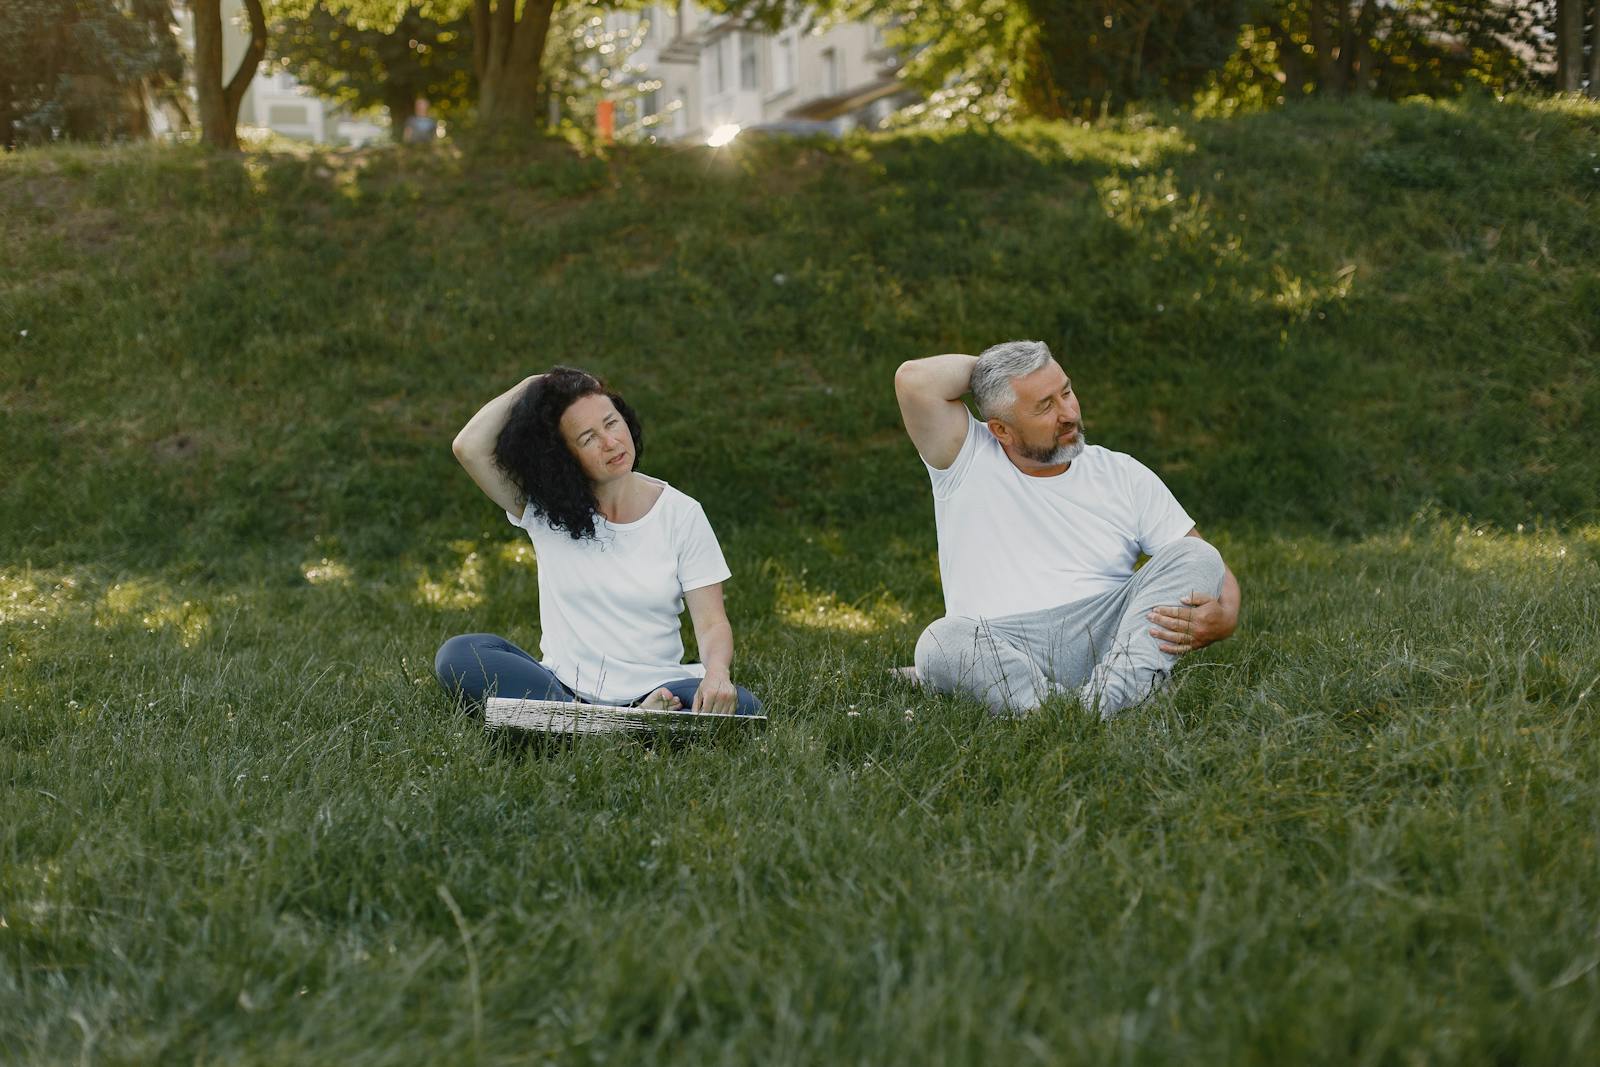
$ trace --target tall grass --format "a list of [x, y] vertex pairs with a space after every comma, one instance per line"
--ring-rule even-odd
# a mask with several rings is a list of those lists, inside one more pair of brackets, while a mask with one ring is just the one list
[[[1600, 132], [1592, 106], [1470, 103], [1310, 107], [1225, 121], [1154, 115], [1113, 125], [681, 151], [212, 156], [185, 151], [47, 152], [0, 159], [0, 804], [0, 1051], [25, 1063], [813, 1062], [1579, 1062], [1600, 1042], [1600, 734], [1599, 378]], [[1242, 579], [1247, 607], [1241, 636], [1191, 661], [1175, 691], [1107, 728], [1055, 703], [1020, 723], [895, 687], [885, 676], [940, 608], [927, 482], [899, 427], [888, 378], [903, 358], [1042, 336], [1066, 358], [1093, 438], [1160, 470]], [[704, 501], [731, 562], [737, 674], [774, 712], [764, 734], [678, 748], [602, 740], [540, 749], [499, 744], [448, 711], [431, 677], [431, 653], [450, 632], [493, 629], [537, 647], [532, 555], [452, 464], [448, 438], [491, 393], [556, 360], [608, 373], [646, 419], [648, 468]]]

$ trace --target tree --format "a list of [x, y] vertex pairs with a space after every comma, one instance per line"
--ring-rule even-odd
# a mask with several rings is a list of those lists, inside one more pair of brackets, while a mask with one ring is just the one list
[[647, 77], [647, 71], [632, 61], [644, 42], [644, 22], [617, 29], [607, 28], [606, 5], [585, 2], [559, 7], [554, 16], [541, 72], [541, 97], [551, 103], [551, 118], [561, 117], [585, 125], [593, 121], [600, 101], [610, 101], [618, 106], [614, 135], [621, 140], [639, 137], [670, 115], [670, 110], [650, 113], [645, 105], [661, 87], [660, 81]]
[[173, 32], [173, 16], [166, 0], [7, 0], [0, 8], [0, 141], [6, 147], [54, 139], [99, 140], [145, 137], [149, 131], [148, 104], [152, 98], [177, 93], [184, 65]]
[[[544, 75], [550, 32], [560, 9], [571, 6], [594, 6], [570, 0], [420, 0], [421, 11], [441, 24], [465, 16], [472, 27], [473, 70], [478, 92], [476, 116], [480, 124], [491, 129], [523, 130], [543, 128], [547, 86]], [[331, 11], [349, 14], [358, 25], [390, 33], [406, 6], [393, 0], [324, 0]], [[617, 0], [604, 6], [611, 11], [640, 7], [640, 0]]]
[[1023, 86], [1030, 111], [1037, 114], [1091, 114], [1118, 109], [1132, 101], [1155, 99], [1188, 100], [1237, 48], [1242, 26], [1249, 20], [1248, 0], [1026, 0], [1024, 6], [1038, 29], [1038, 49], [1030, 85]]
[[419, 98], [427, 97], [436, 114], [448, 119], [469, 107], [473, 93], [472, 26], [465, 13], [442, 21], [413, 1], [389, 29], [360, 21], [349, 9], [335, 10], [322, 0], [280, 0], [272, 8], [272, 51], [275, 59], [302, 84], [356, 112], [384, 105], [388, 109], [394, 138], [400, 141], [405, 122]]
[[238, 67], [224, 85], [224, 63], [221, 0], [189, 0], [194, 21], [195, 47], [194, 65], [199, 114], [203, 142], [221, 149], [238, 149], [237, 126], [238, 116], [243, 97], [265, 53], [267, 44], [267, 28], [261, 0], [243, 0], [250, 28], [250, 38]]
[[1540, 42], [1540, 9], [1532, 0], [1266, 0], [1257, 22], [1274, 40], [1287, 95], [1368, 93], [1396, 98], [1414, 94], [1451, 95], [1475, 83], [1500, 90], [1530, 76], [1526, 56], [1536, 55]]
[[1583, 0], [1556, 0], [1556, 88], [1558, 92], [1575, 92], [1580, 89], [1584, 68], [1584, 19]]
[[1015, 106], [1034, 115], [1092, 114], [1136, 100], [1159, 96], [1186, 99], [1235, 49], [1251, 0], [953, 0], [943, 3], [908, 0], [708, 0], [714, 6], [776, 28], [812, 9], [833, 17], [875, 19], [887, 25], [889, 41], [907, 58], [901, 76], [928, 94], [936, 117], [980, 116], [995, 119]]
[[[907, 58], [902, 76], [931, 95], [928, 109], [945, 120], [975, 114], [992, 118], [1014, 108], [1036, 115], [1093, 114], [1137, 100], [1164, 98], [1183, 101], [1231, 68], [1283, 81], [1282, 95], [1290, 99], [1313, 94], [1450, 95], [1476, 84], [1499, 90], [1536, 80], [1537, 61], [1546, 54], [1552, 3], [1575, 12], [1585, 0], [950, 0], [946, 3], [912, 0], [707, 0], [720, 8], [775, 27], [811, 7], [833, 17], [872, 17], [889, 22], [891, 40]], [[1582, 65], [1582, 16], [1563, 40], [1581, 42], [1563, 69], [1564, 84], [1575, 90]]]
[[1600, 99], [1600, 0], [1594, 0], [1590, 21], [1590, 43], [1587, 93], [1592, 98]]

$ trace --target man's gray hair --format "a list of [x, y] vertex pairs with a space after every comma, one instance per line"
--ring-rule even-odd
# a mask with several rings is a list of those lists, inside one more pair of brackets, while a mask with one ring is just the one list
[[970, 387], [978, 408], [979, 416], [986, 420], [1008, 414], [1016, 401], [1016, 394], [1011, 382], [1044, 366], [1053, 358], [1048, 346], [1042, 341], [1016, 340], [995, 345], [980, 353], [972, 373]]

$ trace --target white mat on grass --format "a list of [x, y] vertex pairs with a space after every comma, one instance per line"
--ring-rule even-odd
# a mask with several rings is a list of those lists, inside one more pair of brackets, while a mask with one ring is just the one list
[[495, 729], [516, 729], [577, 735], [623, 732], [653, 732], [664, 729], [673, 730], [710, 729], [729, 722], [766, 725], [767, 717], [763, 714], [741, 716], [686, 710], [666, 711], [623, 706], [495, 697], [486, 701], [485, 726]]

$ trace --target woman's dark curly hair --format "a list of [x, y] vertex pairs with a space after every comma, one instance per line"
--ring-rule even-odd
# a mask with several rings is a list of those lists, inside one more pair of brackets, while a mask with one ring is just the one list
[[532, 383], [516, 401], [495, 443], [495, 462], [507, 474], [535, 515], [578, 540], [595, 537], [596, 498], [591, 485], [559, 430], [562, 415], [573, 402], [588, 395], [602, 395], [610, 399], [625, 421], [633, 440], [633, 469], [645, 451], [643, 431], [635, 411], [600, 378], [572, 367], [556, 366]]

